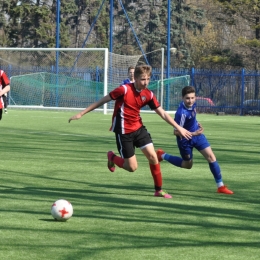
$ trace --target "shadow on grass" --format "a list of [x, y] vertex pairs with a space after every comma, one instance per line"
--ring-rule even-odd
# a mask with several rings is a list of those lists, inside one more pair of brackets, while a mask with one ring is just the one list
[[[58, 222], [57, 220], [53, 219], [39, 219], [39, 221], [50, 222]], [[63, 223], [67, 221], [61, 221], [59, 222], [64, 222]]]
[[[222, 227], [227, 229], [256, 230], [260, 231], [259, 227], [245, 224], [249, 221], [258, 221], [260, 217], [259, 212], [251, 210], [254, 206], [259, 204], [258, 191], [252, 189], [249, 197], [247, 191], [239, 193], [239, 189], [234, 195], [228, 195], [213, 193], [207, 190], [189, 189], [175, 190], [173, 199], [167, 199], [154, 197], [151, 189], [143, 185], [120, 185], [100, 184], [88, 182], [84, 182], [86, 189], [65, 188], [35, 187], [13, 188], [8, 188], [8, 186], [1, 186], [1, 195], [8, 195], [8, 199], [16, 198], [16, 202], [29, 200], [41, 203], [46, 198], [51, 203], [58, 198], [65, 198], [70, 200], [75, 208], [80, 207], [89, 207], [93, 210], [85, 214], [82, 212], [76, 216], [80, 218], [93, 218], [117, 220], [129, 222], [142, 222], [146, 223], [153, 222], [174, 224], [173, 220], [175, 215], [181, 216], [185, 218], [188, 216], [199, 218], [223, 218], [228, 221], [244, 221], [243, 225], [239, 227], [231, 225], [215, 224], [210, 221], [195, 222], [189, 223], [177, 219], [175, 223], [186, 225], [194, 225], [204, 227]], [[144, 217], [137, 215], [128, 216], [118, 212], [123, 211], [133, 211], [142, 212], [143, 209], [146, 212], [153, 212], [163, 214], [163, 219], [153, 218], [153, 214]], [[42, 211], [32, 211], [12, 209], [11, 203], [9, 209], [4, 209], [1, 211], [42, 214]], [[187, 186], [191, 186], [188, 182]]]

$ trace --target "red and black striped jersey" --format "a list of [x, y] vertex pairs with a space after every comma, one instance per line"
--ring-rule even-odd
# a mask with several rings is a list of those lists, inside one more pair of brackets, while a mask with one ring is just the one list
[[[0, 70], [0, 90], [1, 90], [6, 86], [10, 84], [10, 81], [6, 74], [3, 70]], [[2, 97], [0, 97], [0, 108], [1, 110], [4, 106], [4, 103]]]
[[151, 110], [154, 110], [160, 106], [160, 105], [152, 91], [148, 89], [145, 89], [141, 91], [135, 90], [134, 83], [125, 84], [120, 86], [109, 93], [110, 97], [115, 100], [114, 111], [112, 118], [112, 122], [111, 131], [118, 133], [125, 134], [131, 133], [139, 129], [143, 125], [142, 120], [140, 113], [141, 108], [147, 105], [149, 106]]

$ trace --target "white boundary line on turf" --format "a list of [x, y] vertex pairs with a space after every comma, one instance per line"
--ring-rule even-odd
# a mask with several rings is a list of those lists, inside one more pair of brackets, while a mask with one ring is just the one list
[[[86, 108], [78, 108], [60, 107], [53, 107], [35, 106], [27, 106], [13, 105], [9, 105], [8, 108], [26, 109], [37, 110], [43, 110], [41, 111], [47, 110], [51, 110], [55, 111], [55, 109], [58, 113], [59, 109], [61, 111], [81, 111], [85, 109]], [[155, 113], [154, 111], [150, 110], [142, 110], [139, 112], [144, 113]], [[94, 111], [101, 112], [103, 112], [103, 110], [102, 108], [99, 108], [94, 110]], [[165, 111], [170, 114], [174, 114], [177, 112], [175, 111]], [[113, 113], [114, 109], [107, 109], [107, 111]]]

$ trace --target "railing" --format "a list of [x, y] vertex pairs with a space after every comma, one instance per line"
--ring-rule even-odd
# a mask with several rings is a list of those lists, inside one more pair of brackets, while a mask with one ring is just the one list
[[[175, 77], [185, 75], [190, 75], [190, 85], [193, 85], [196, 89], [196, 95], [205, 100], [210, 99], [214, 105], [209, 102], [200, 102], [198, 109], [199, 112], [215, 113], [222, 112], [229, 114], [237, 114], [241, 115], [248, 114], [260, 114], [260, 109], [258, 100], [260, 100], [260, 71], [248, 71], [244, 69], [233, 71], [217, 71], [205, 69], [197, 69], [193, 68], [189, 69], [175, 68], [170, 69], [170, 77]], [[79, 78], [86, 80], [98, 81], [103, 78], [103, 70], [98, 68], [90, 70], [86, 68], [82, 69], [78, 68], [77, 73]], [[19, 69], [9, 66], [1, 69], [5, 70], [9, 77], [16, 75], [20, 75], [28, 73], [33, 73], [43, 71], [48, 72], [52, 72], [52, 68], [33, 68], [28, 69], [24, 68], [19, 68]], [[177, 104], [171, 105], [167, 103], [167, 95], [170, 95], [169, 90], [165, 90], [163, 107], [167, 110], [177, 110]], [[161, 80], [161, 69], [153, 68], [153, 80]], [[60, 68], [60, 71], [64, 72], [70, 68]]]
[[[196, 96], [210, 99], [214, 104], [214, 106], [205, 103], [200, 107], [201, 111], [209, 113], [224, 112], [230, 114], [238, 114], [242, 115], [247, 114], [253, 114], [260, 115], [260, 106], [258, 100], [260, 100], [260, 71], [247, 71], [243, 69], [235, 71], [218, 71], [190, 68], [192, 69], [170, 69], [170, 76], [173, 77], [184, 75], [190, 75], [190, 85], [193, 85], [196, 89]], [[160, 76], [160, 69], [154, 70], [154, 74]], [[168, 110], [173, 110], [176, 108], [168, 107]]]

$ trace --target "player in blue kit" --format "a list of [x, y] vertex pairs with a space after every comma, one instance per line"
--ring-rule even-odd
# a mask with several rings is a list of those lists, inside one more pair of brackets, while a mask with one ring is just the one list
[[122, 81], [121, 85], [130, 83], [134, 83], [135, 82], [134, 75], [135, 68], [134, 66], [130, 66], [129, 68], [128, 66], [128, 78], [123, 80], [123, 83]]
[[198, 122], [196, 118], [196, 103], [195, 88], [191, 86], [187, 86], [182, 89], [182, 98], [183, 100], [180, 104], [175, 115], [175, 122], [180, 126], [192, 133], [192, 138], [188, 140], [180, 137], [178, 130], [174, 129], [174, 136], [175, 134], [181, 157], [171, 155], [166, 153], [162, 149], [157, 150], [157, 156], [159, 161], [165, 160], [174, 165], [182, 168], [191, 169], [193, 164], [193, 148], [196, 148], [204, 157], [208, 162], [210, 170], [214, 177], [215, 181], [217, 185], [217, 193], [233, 194], [233, 191], [229, 190], [224, 184], [222, 180], [221, 170], [219, 165], [213, 152], [207, 139], [203, 133], [204, 129]]

